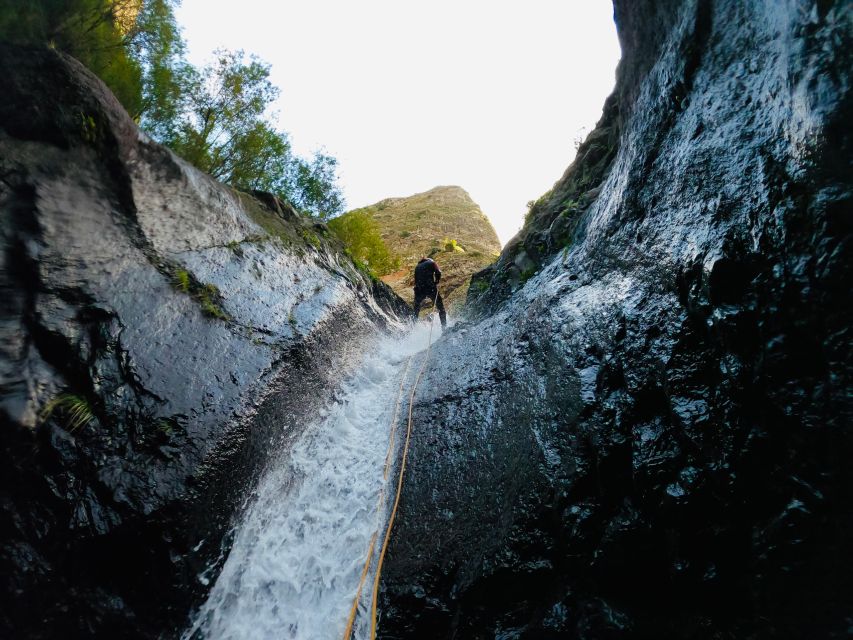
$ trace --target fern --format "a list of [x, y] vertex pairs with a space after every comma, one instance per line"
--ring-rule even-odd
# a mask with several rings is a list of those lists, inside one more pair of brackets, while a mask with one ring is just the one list
[[40, 414], [40, 419], [44, 422], [57, 411], [61, 412], [65, 419], [65, 425], [67, 430], [72, 433], [89, 423], [94, 419], [94, 414], [90, 404], [86, 398], [73, 394], [68, 393], [61, 394], [50, 401], [42, 410]]

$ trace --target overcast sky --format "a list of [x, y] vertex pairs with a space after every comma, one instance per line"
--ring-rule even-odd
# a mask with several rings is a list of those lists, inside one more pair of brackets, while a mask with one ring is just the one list
[[320, 147], [339, 159], [341, 182], [349, 209], [370, 204], [387, 197], [410, 195], [440, 185], [456, 184], [466, 189], [489, 217], [504, 244], [521, 226], [527, 203], [550, 188], [573, 158], [575, 136], [591, 130], [614, 83], [614, 70], [620, 54], [609, 0], [430, 0], [424, 3], [405, 0], [183, 0], [177, 14], [189, 46], [190, 60], [199, 65], [210, 59], [213, 49], [222, 46], [254, 53], [272, 65], [271, 80], [283, 91], [277, 106], [280, 127], [290, 133], [295, 151], [307, 156]]

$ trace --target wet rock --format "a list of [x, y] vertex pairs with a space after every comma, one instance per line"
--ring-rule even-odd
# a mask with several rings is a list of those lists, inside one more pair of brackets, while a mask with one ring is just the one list
[[325, 230], [270, 194], [238, 194], [205, 176], [142, 134], [102, 83], [72, 59], [46, 49], [1, 48], [0, 57], [0, 230], [2, 234], [0, 333], [0, 474], [0, 637], [147, 638], [174, 636], [207, 587], [198, 576], [228, 548], [223, 535], [269, 453], [290, 439], [351, 364], [365, 338], [380, 326], [394, 326], [402, 302], [382, 285], [361, 274]]
[[851, 8], [849, 3], [618, 2], [614, 11], [623, 51], [616, 86], [599, 123], [562, 179], [532, 208], [528, 223], [495, 265], [475, 276], [479, 319], [437, 343], [414, 405], [415, 430], [401, 509], [384, 569], [384, 638], [841, 638], [850, 635], [853, 557], [846, 541], [853, 524], [849, 278], [851, 230]]

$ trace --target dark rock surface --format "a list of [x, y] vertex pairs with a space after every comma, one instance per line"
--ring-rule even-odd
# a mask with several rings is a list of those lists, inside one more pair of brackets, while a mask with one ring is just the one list
[[401, 508], [385, 568], [383, 638], [847, 638], [853, 628], [853, 437], [851, 433], [850, 256], [853, 184], [851, 166], [851, 3], [842, 1], [782, 2], [616, 0], [614, 12], [624, 52], [615, 90], [598, 125], [561, 181], [534, 208], [527, 225], [494, 267], [480, 274], [479, 316], [439, 340], [416, 400], [414, 436]]
[[198, 574], [221, 554], [223, 533], [270, 451], [295, 433], [305, 415], [329, 394], [370, 332], [395, 321], [399, 298], [357, 270], [324, 229], [267, 194], [238, 194], [210, 179], [144, 137], [104, 86], [76, 62], [49, 50], [0, 48], [0, 223], [2, 238], [0, 333], [0, 638], [148, 638], [173, 636], [204, 589]]

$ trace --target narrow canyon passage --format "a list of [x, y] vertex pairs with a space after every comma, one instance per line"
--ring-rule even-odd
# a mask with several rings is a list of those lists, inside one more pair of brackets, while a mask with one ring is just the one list
[[383, 471], [398, 394], [401, 398], [392, 455], [394, 460], [405, 437], [407, 405], [414, 377], [430, 339], [435, 340], [442, 332], [437, 317], [431, 334], [428, 322], [420, 322], [401, 338], [383, 337], [368, 351], [362, 364], [312, 424], [308, 425], [287, 450], [275, 455], [236, 528], [233, 547], [207, 600], [182, 638], [186, 639], [342, 638], [372, 539], [378, 530], [371, 568], [362, 591], [353, 638], [368, 638], [370, 605], [376, 561], [394, 497], [399, 465], [383, 480]]
[[[0, 213], [0, 640], [334, 640], [377, 637], [386, 640], [785, 640], [850, 638], [853, 627], [853, 297], [850, 292], [853, 239], [853, 1], [813, 0], [786, 2], [612, 0], [602, 5], [622, 55], [595, 128], [575, 139], [546, 118], [548, 106], [565, 125], [575, 99], [593, 94], [576, 69], [593, 74], [597, 55], [589, 46], [571, 54], [570, 20], [542, 17], [523, 30], [531, 45], [499, 32], [493, 6], [481, 2], [473, 28], [460, 29], [456, 5], [409, 8], [437, 21], [425, 47], [416, 46], [425, 26], [395, 5], [379, 12], [404, 21], [371, 40], [359, 26], [374, 21], [368, 9], [320, 12], [318, 46], [295, 46], [295, 22], [272, 20], [273, 7], [203, 12], [242, 16], [273, 27], [286, 64], [308, 70], [334, 90], [334, 101], [307, 92], [319, 130], [346, 131], [383, 162], [362, 168], [380, 187], [345, 206], [333, 175], [336, 157], [300, 158], [298, 144], [269, 117], [210, 128], [219, 94], [275, 105], [271, 69], [250, 53], [226, 53], [198, 68], [177, 56], [172, 71], [186, 76], [180, 117], [151, 121], [67, 47], [45, 30], [0, 46]], [[177, 0], [70, 2], [69, 27], [88, 25], [81, 11], [93, 8], [113, 27], [104, 43], [127, 41], [124, 20], [104, 6], [132, 5], [142, 20]], [[326, 27], [334, 23], [358, 39], [335, 58], [374, 57], [340, 86], [314, 55], [341, 44]], [[443, 337], [435, 321], [411, 326], [413, 287], [440, 293], [454, 325]], [[560, 161], [539, 192], [522, 184], [541, 158], [513, 144], [538, 138]], [[17, 32], [59, 3], [36, 0], [0, 14], [0, 31]], [[141, 100], [154, 49], [118, 50]], [[491, 221], [497, 201], [525, 222], [503, 247]], [[522, 60], [523, 50], [541, 42], [554, 45], [552, 72]], [[213, 164], [252, 148], [243, 171], [226, 176]], [[369, 124], [352, 118], [355, 105], [402, 116]], [[429, 157], [429, 141], [441, 175], [431, 178], [413, 159]], [[461, 73], [458, 87], [433, 61], [443, 55]], [[415, 277], [420, 258], [432, 258], [431, 283]], [[446, 117], [464, 126], [450, 140], [429, 131], [448, 128]], [[181, 28], [165, 10], [157, 28], [175, 35]], [[499, 36], [500, 56], [477, 43], [481, 35]], [[234, 140], [215, 154], [198, 141]], [[489, 197], [458, 168], [475, 169]], [[422, 64], [404, 65], [409, 51], [423, 53]], [[419, 119], [409, 107], [439, 104]], [[447, 41], [474, 57], [455, 60]], [[514, 205], [501, 188], [528, 194]], [[183, 86], [170, 80], [149, 98]], [[490, 161], [465, 152], [468, 141]]]

